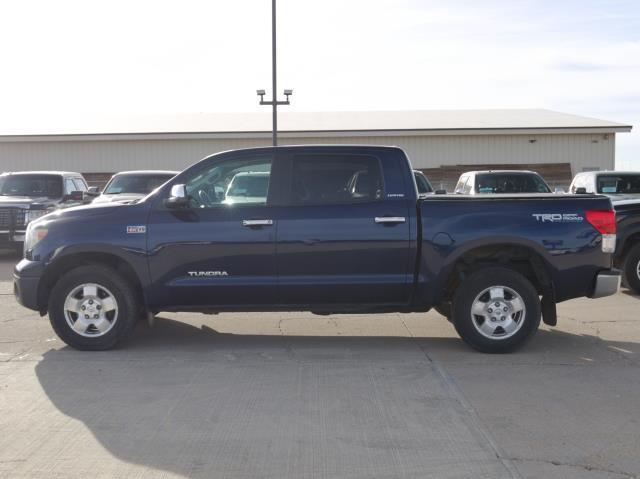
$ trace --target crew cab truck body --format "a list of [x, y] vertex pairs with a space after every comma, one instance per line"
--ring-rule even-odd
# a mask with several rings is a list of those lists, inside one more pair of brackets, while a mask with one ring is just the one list
[[618, 228], [618, 241], [614, 258], [614, 265], [623, 271], [623, 279], [626, 285], [636, 293], [640, 295], [640, 171], [595, 171], [577, 173], [570, 186], [570, 193], [576, 194], [593, 193], [606, 195], [610, 198], [615, 211]]
[[628, 199], [624, 200], [611, 199], [616, 212], [617, 230], [618, 231], [616, 252], [614, 256], [614, 265], [623, 271], [623, 280], [626, 286], [636, 293], [640, 295], [640, 198], [633, 200]]
[[56, 209], [82, 204], [90, 200], [86, 182], [80, 173], [55, 171], [27, 171], [4, 173], [0, 175], [0, 246], [12, 246], [22, 253], [22, 246], [27, 225], [32, 221]]
[[[543, 311], [545, 321], [555, 324], [555, 303], [580, 296], [599, 297], [616, 293], [621, 277], [611, 266], [611, 253], [615, 240], [615, 222], [609, 199], [600, 196], [494, 195], [484, 197], [435, 195], [419, 199], [411, 165], [402, 150], [392, 147], [342, 146], [301, 146], [239, 150], [212, 155], [186, 170], [138, 203], [79, 207], [46, 216], [29, 226], [24, 258], [15, 268], [15, 293], [22, 305], [48, 315], [55, 330], [64, 341], [79, 349], [108, 349], [128, 335], [137, 319], [161, 311], [280, 311], [305, 310], [320, 314], [342, 313], [423, 312], [437, 306], [446, 312], [465, 342], [484, 352], [508, 352], [518, 347], [535, 333]], [[250, 202], [228, 204], [220, 193], [240, 172], [261, 172], [270, 175], [265, 197], [252, 196]]]

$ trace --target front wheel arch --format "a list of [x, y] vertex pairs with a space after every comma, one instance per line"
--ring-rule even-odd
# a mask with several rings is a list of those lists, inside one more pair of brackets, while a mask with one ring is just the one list
[[47, 312], [51, 292], [60, 278], [65, 274], [73, 269], [82, 266], [99, 265], [104, 266], [116, 271], [131, 284], [137, 297], [143, 298], [143, 289], [141, 280], [133, 267], [126, 260], [112, 253], [108, 253], [78, 252], [61, 257], [47, 266], [38, 286], [38, 307], [41, 315], [45, 315]]

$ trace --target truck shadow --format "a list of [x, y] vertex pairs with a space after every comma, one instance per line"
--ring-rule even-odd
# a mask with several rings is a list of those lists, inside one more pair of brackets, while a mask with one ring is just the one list
[[[620, 354], [640, 355], [639, 343], [604, 341], [595, 337], [541, 329], [535, 340], [520, 353], [506, 356], [481, 355], [470, 350], [457, 338], [275, 336], [227, 334], [173, 320], [159, 319], [153, 331], [142, 325], [130, 344], [119, 350], [88, 354], [65, 348], [46, 352], [36, 367], [36, 376], [45, 394], [62, 414], [82, 422], [95, 438], [118, 460], [188, 477], [312, 477], [319, 468], [337, 476], [374, 477], [380, 470], [366, 464], [373, 450], [377, 463], [390, 461], [384, 477], [402, 475], [392, 462], [400, 450], [414, 467], [452, 472], [463, 456], [452, 454], [425, 454], [419, 448], [432, 442], [411, 436], [428, 433], [428, 423], [420, 424], [420, 414], [433, 414], [433, 407], [454, 408], [440, 387], [432, 366], [433, 359], [445, 368], [451, 361], [496, 364], [566, 364], [568, 359], [592, 367], [607, 362], [626, 361]], [[380, 412], [379, 401], [389, 401], [388, 409], [401, 416], [393, 418]], [[397, 439], [388, 443], [389, 426]], [[496, 375], [496, 381], [510, 380]]]

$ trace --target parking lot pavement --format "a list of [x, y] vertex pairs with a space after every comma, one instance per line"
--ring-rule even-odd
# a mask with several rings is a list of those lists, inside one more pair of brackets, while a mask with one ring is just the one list
[[7, 282], [0, 286], [0, 477], [50, 477], [357, 478], [628, 478], [640, 476], [640, 298], [625, 293], [599, 300], [576, 300], [561, 304], [558, 328], [542, 327], [533, 341], [520, 352], [509, 355], [483, 355], [467, 349], [448, 322], [436, 314], [315, 316], [308, 314], [161, 314], [153, 329], [141, 322], [129, 344], [117, 350], [95, 353], [72, 351], [56, 338], [47, 321], [15, 304]]
[[4, 249], [0, 249], [0, 282], [5, 281], [11, 281], [13, 272], [14, 265], [20, 260], [20, 256], [13, 250]]

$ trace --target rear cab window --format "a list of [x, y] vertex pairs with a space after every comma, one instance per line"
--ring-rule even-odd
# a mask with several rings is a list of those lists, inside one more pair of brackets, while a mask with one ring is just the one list
[[506, 173], [504, 174], [488, 173], [486, 174], [480, 174], [476, 175], [476, 193], [483, 194], [516, 193], [551, 193], [550, 189], [538, 174], [518, 173]]
[[604, 194], [640, 194], [640, 174], [607, 174], [597, 176], [597, 192]]

